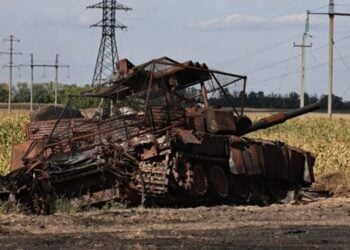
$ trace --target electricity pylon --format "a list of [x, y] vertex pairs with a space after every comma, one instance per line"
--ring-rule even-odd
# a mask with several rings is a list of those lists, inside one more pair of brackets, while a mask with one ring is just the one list
[[92, 27], [102, 27], [102, 36], [93, 77], [92, 86], [99, 85], [105, 81], [113, 75], [118, 73], [116, 63], [119, 59], [118, 55], [118, 51], [116, 39], [115, 29], [126, 29], [127, 27], [121, 23], [116, 20], [116, 10], [121, 10], [128, 11], [132, 9], [123, 5], [119, 3], [115, 0], [103, 0], [103, 1], [94, 5], [86, 7], [89, 8], [97, 9], [102, 9], [103, 15], [101, 21], [91, 26]]

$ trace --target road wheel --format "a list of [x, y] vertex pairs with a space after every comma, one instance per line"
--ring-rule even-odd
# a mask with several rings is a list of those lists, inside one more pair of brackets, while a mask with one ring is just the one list
[[212, 184], [213, 190], [218, 196], [222, 198], [226, 198], [228, 196], [229, 192], [229, 185], [228, 178], [223, 168], [219, 167], [213, 167], [210, 171], [210, 179]]
[[208, 183], [206, 174], [204, 169], [202, 165], [198, 164], [196, 164], [193, 169], [193, 183], [192, 188], [195, 194], [196, 195], [201, 196], [205, 195], [208, 189]]

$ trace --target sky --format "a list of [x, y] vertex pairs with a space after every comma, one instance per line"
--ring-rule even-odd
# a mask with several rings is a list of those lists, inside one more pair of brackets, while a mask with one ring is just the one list
[[[189, 60], [206, 62], [209, 67], [241, 75], [248, 75], [248, 91], [263, 91], [267, 93], [286, 93], [300, 91], [301, 49], [293, 46], [293, 43], [300, 44], [305, 27], [306, 11], [328, 12], [328, 0], [218, 0], [214, 1], [204, 0], [122, 0], [118, 2], [133, 8], [131, 12], [117, 12], [118, 21], [128, 26], [127, 30], [117, 31], [117, 39], [120, 58], [127, 58], [136, 65], [154, 58], [168, 56], [180, 62]], [[59, 81], [68, 84], [86, 84], [91, 82], [102, 31], [98, 28], [91, 29], [90, 25], [99, 22], [103, 13], [98, 9], [86, 9], [86, 6], [94, 4], [99, 0], [0, 0], [0, 39], [5, 39], [12, 34], [21, 41], [15, 44], [15, 50], [24, 54], [15, 56], [15, 64], [29, 64], [29, 54], [34, 53], [35, 63], [54, 63], [56, 53], [60, 55], [60, 63], [70, 65], [70, 70], [64, 69], [59, 70]], [[308, 41], [313, 47], [307, 49], [306, 60], [306, 92], [319, 95], [327, 94], [328, 30], [328, 16], [314, 16], [310, 16], [310, 29]], [[334, 86], [334, 93], [346, 100], [350, 100], [350, 17], [335, 17]], [[35, 82], [53, 81], [54, 77], [53, 69], [35, 69]], [[29, 81], [30, 73], [28, 68], [14, 71], [14, 82]], [[350, 12], [350, 0], [335, 0], [337, 12]], [[8, 68], [0, 68], [0, 82], [8, 82]], [[0, 42], [0, 51], [8, 52], [8, 42]], [[0, 54], [0, 65], [5, 65], [8, 61], [8, 56]]]

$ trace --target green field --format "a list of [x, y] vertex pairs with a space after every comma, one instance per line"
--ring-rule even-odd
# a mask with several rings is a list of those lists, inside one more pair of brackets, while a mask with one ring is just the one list
[[3, 175], [8, 173], [10, 164], [12, 145], [19, 143], [25, 140], [25, 136], [24, 129], [25, 124], [29, 119], [28, 113], [21, 112], [10, 114], [4, 112], [0, 112], [0, 174]]
[[[331, 120], [322, 117], [312, 116], [308, 116], [304, 118], [293, 119], [281, 125], [269, 129], [263, 130], [250, 134], [249, 137], [261, 138], [282, 141], [290, 145], [304, 149], [313, 152], [317, 157], [315, 170], [317, 175], [327, 174], [340, 171], [350, 173], [350, 119], [338, 118]], [[0, 174], [4, 174], [8, 173], [10, 163], [12, 144], [19, 143], [25, 139], [24, 126], [28, 119], [28, 113], [19, 113], [9, 114], [4, 112], [0, 114]], [[254, 114], [255, 118], [262, 115]]]

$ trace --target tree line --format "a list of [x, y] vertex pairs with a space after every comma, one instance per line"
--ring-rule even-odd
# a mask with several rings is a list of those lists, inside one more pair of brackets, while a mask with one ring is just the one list
[[[54, 103], [55, 96], [54, 89], [54, 82], [48, 82], [46, 83], [37, 83], [33, 84], [33, 103], [43, 104]], [[65, 105], [68, 101], [70, 95], [77, 95], [91, 88], [90, 85], [79, 86], [75, 84], [60, 84], [58, 90], [58, 103]], [[24, 82], [20, 82], [13, 88], [12, 97], [12, 103], [30, 103], [30, 88], [28, 84]], [[74, 106], [78, 108], [88, 108], [95, 104], [96, 100], [88, 98], [79, 98], [74, 101]], [[8, 102], [8, 85], [0, 82], [0, 103], [4, 103]]]
[[[293, 92], [286, 94], [278, 94], [272, 93], [266, 94], [262, 91], [245, 93], [244, 103], [245, 107], [254, 108], [279, 109], [291, 109], [298, 108], [300, 101], [299, 94]], [[54, 82], [49, 82], [47, 83], [33, 84], [33, 102], [41, 104], [54, 103]], [[226, 88], [225, 93], [221, 93], [210, 98], [209, 101], [211, 105], [225, 107], [233, 105], [237, 106], [241, 106], [242, 92], [232, 91]], [[91, 88], [90, 85], [81, 86], [74, 84], [59, 84], [58, 103], [67, 104], [70, 95], [76, 95]], [[13, 89], [12, 101], [15, 103], [28, 103], [30, 100], [30, 90], [28, 84], [24, 82], [19, 82]], [[326, 109], [327, 106], [328, 96], [324, 95], [319, 96], [315, 95], [310, 95], [306, 93], [305, 96], [305, 105], [317, 102], [321, 102], [322, 108]], [[333, 95], [333, 107], [337, 110], [350, 110], [350, 101], [344, 101], [340, 96]], [[75, 106], [81, 108], [87, 108], [96, 103], [96, 100], [87, 98], [80, 98], [75, 101]], [[8, 100], [8, 85], [0, 82], [0, 103], [6, 103]], [[197, 91], [189, 89], [188, 91], [196, 92]]]
[[[294, 109], [300, 107], [300, 96], [295, 92], [291, 92], [287, 94], [278, 94], [272, 93], [266, 94], [262, 91], [254, 92], [256, 91], [252, 91], [244, 95], [244, 106], [250, 108], [282, 109]], [[242, 100], [242, 92], [235, 91], [231, 92], [227, 89], [225, 89], [225, 93], [221, 93], [218, 95], [209, 99], [210, 104], [212, 105], [225, 107], [233, 105], [236, 106], [241, 106]], [[315, 95], [310, 95], [307, 93], [305, 93], [305, 105], [320, 102], [322, 109], [326, 109], [328, 101], [328, 95], [323, 95], [319, 96]], [[336, 110], [350, 110], [350, 101], [344, 101], [343, 98], [335, 95], [333, 95], [333, 108]]]

